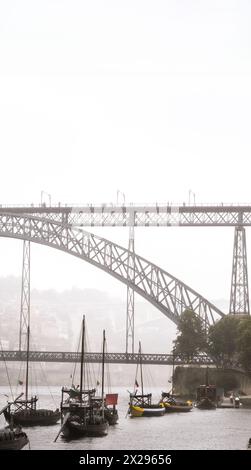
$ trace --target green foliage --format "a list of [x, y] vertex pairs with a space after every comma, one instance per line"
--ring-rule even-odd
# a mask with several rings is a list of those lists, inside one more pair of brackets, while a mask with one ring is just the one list
[[250, 372], [251, 370], [251, 320], [249, 317], [248, 319], [244, 319], [240, 322], [238, 326], [237, 337], [237, 343], [239, 355], [239, 361], [242, 366], [246, 371]]
[[173, 351], [177, 354], [182, 354], [187, 355], [188, 359], [192, 359], [194, 355], [198, 354], [201, 351], [206, 351], [206, 333], [201, 319], [197, 317], [193, 311], [189, 310], [186, 310], [181, 314], [178, 325], [178, 330], [179, 334], [174, 342], [174, 347]]
[[223, 318], [214, 325], [210, 327], [208, 337], [208, 352], [215, 360], [218, 365], [223, 366], [230, 366], [236, 357], [238, 350], [238, 328], [240, 319], [234, 316], [226, 316]]
[[239, 364], [245, 371], [250, 372], [251, 370], [251, 319], [230, 315], [223, 318], [214, 325], [210, 327], [208, 338], [208, 352], [215, 360], [218, 366], [225, 367], [230, 367], [233, 365]]
[[174, 342], [173, 354], [183, 354], [190, 360], [197, 354], [203, 352], [207, 352], [214, 360], [218, 367], [226, 368], [230, 368], [238, 365], [246, 371], [251, 373], [251, 317], [246, 318], [236, 315], [227, 315], [221, 319], [215, 324], [210, 327], [207, 335], [202, 320], [191, 310], [185, 310], [180, 317], [178, 327], [178, 335]]

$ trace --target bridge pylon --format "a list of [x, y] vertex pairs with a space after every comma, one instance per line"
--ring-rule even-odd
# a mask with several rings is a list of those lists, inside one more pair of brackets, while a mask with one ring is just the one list
[[22, 351], [26, 346], [28, 327], [30, 323], [30, 241], [24, 240], [23, 245], [22, 283], [21, 298], [20, 318], [19, 339], [19, 351]]
[[233, 254], [232, 275], [229, 313], [237, 315], [250, 315], [249, 298], [248, 277], [247, 258], [246, 241], [246, 237], [245, 228], [241, 225], [235, 227], [234, 246]]
[[127, 278], [128, 283], [127, 284], [127, 300], [126, 323], [126, 353], [134, 353], [134, 299], [135, 295], [132, 283], [134, 283], [135, 273], [135, 260], [134, 237], [134, 224], [132, 224], [129, 229], [129, 236], [128, 255]]

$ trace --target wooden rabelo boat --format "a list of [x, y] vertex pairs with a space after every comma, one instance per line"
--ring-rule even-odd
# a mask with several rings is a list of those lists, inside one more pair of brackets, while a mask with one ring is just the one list
[[118, 402], [118, 394], [116, 393], [107, 393], [105, 396], [105, 401], [104, 406], [105, 406], [104, 410], [104, 414], [107, 421], [108, 421], [109, 425], [113, 425], [117, 424], [119, 418], [118, 411], [116, 407], [116, 406]]
[[13, 428], [9, 426], [7, 426], [1, 429], [0, 430], [0, 450], [20, 450], [29, 443], [29, 440], [25, 432], [19, 427]]
[[[142, 361], [141, 342], [139, 342], [139, 364], [137, 365], [135, 381], [134, 392], [130, 394], [129, 399], [130, 397], [128, 413], [131, 417], [150, 417], [163, 416], [165, 413], [165, 409], [163, 403], [153, 404], [152, 401], [152, 393], [144, 394], [143, 373], [142, 365]], [[138, 366], [140, 366], [141, 394], [138, 394], [138, 383], [137, 378]]]
[[[119, 417], [117, 408], [118, 400], [118, 393], [111, 393], [109, 386], [108, 389], [108, 393], [104, 393], [104, 402], [102, 406], [102, 396], [99, 396], [95, 395], [95, 396], [91, 398], [92, 405], [97, 408], [102, 408], [103, 405], [104, 407], [104, 416], [107, 421], [108, 421], [109, 425], [113, 425], [117, 424]], [[110, 375], [108, 366], [106, 367], [107, 377], [107, 382], [109, 385], [111, 381], [110, 379]], [[97, 381], [97, 385], [101, 384], [99, 383], [101, 382]], [[106, 340], [105, 342], [105, 348], [106, 346]], [[105, 354], [104, 357], [105, 359]]]
[[82, 326], [81, 356], [80, 379], [80, 388], [62, 388], [61, 407], [61, 428], [55, 440], [56, 441], [61, 432], [64, 437], [68, 438], [84, 436], [93, 436], [98, 437], [105, 436], [108, 432], [109, 424], [105, 416], [104, 395], [104, 372], [105, 340], [105, 331], [103, 331], [103, 343], [102, 366], [102, 395], [100, 401], [95, 400], [95, 389], [83, 389], [83, 377], [85, 361], [85, 317], [83, 317]]
[[[119, 418], [118, 411], [116, 407], [116, 406], [118, 402], [118, 394], [116, 393], [107, 393], [104, 398], [104, 416], [107, 421], [108, 421], [109, 425], [113, 425], [117, 424]], [[91, 398], [91, 402], [93, 406], [97, 408], [101, 408], [102, 404], [102, 398], [100, 397], [95, 396]]]
[[[21, 426], [14, 426], [12, 421], [9, 426], [5, 426], [2, 428], [0, 428], [0, 450], [20, 450], [29, 443], [28, 435], [22, 430]], [[9, 379], [9, 373], [8, 373], [6, 361], [4, 359], [4, 363], [9, 384], [11, 390], [11, 385]], [[0, 411], [0, 415], [4, 413], [9, 406], [7, 403]], [[0, 339], [0, 348], [2, 352], [2, 345]], [[15, 399], [17, 400], [23, 395], [21, 394]]]
[[140, 394], [138, 395], [134, 393], [135, 394], [130, 394], [129, 413], [131, 417], [150, 417], [163, 416], [165, 413], [165, 409], [164, 405], [160, 404], [152, 404], [152, 394]]
[[197, 408], [201, 409], [205, 409], [209, 410], [216, 409], [217, 405], [217, 390], [216, 385], [210, 385], [208, 379], [208, 367], [206, 370], [206, 383], [205, 385], [201, 385], [197, 388], [196, 395], [196, 404]]
[[59, 421], [60, 417], [60, 412], [58, 408], [54, 411], [49, 409], [38, 409], [37, 406], [38, 396], [31, 396], [29, 399], [29, 352], [30, 330], [28, 325], [27, 334], [27, 347], [26, 368], [25, 391], [25, 398], [23, 399], [19, 398], [13, 401], [9, 401], [3, 412], [5, 418], [8, 423], [14, 426], [19, 425], [24, 426], [51, 425], [55, 425]]
[[192, 410], [193, 409], [193, 405], [191, 401], [184, 401], [176, 400], [178, 399], [169, 393], [163, 392], [162, 391], [161, 399], [161, 403], [164, 405], [166, 414], [167, 413], [174, 412], [188, 412]]
[[[29, 440], [27, 434], [22, 430], [21, 426], [18, 426], [14, 427], [12, 422], [9, 426], [6, 426], [0, 429], [0, 450], [18, 450], [22, 449], [25, 445], [29, 443]], [[0, 411], [0, 415], [4, 413], [8, 405], [7, 405]], [[16, 398], [18, 399], [20, 396]]]
[[186, 412], [191, 411], [193, 407], [193, 403], [190, 401], [184, 401], [177, 399], [177, 398], [174, 394], [174, 377], [175, 363], [174, 358], [175, 360], [175, 355], [173, 351], [173, 357], [172, 372], [171, 381], [169, 378], [168, 382], [172, 384], [170, 392], [162, 392], [160, 402], [164, 405], [166, 414], [167, 413], [176, 412]]

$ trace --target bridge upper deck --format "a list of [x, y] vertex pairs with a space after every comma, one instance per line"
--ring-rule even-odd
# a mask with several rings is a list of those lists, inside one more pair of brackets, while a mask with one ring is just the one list
[[21, 215], [31, 215], [48, 219], [65, 224], [89, 227], [94, 226], [168, 226], [251, 226], [251, 204], [209, 204], [187, 205], [186, 203], [180, 204], [160, 204], [142, 205], [131, 204], [127, 205], [111, 204], [87, 204], [80, 206], [69, 204], [64, 204], [50, 205], [43, 203], [38, 205], [32, 204], [27, 206], [19, 205], [10, 206], [6, 205], [0, 205], [0, 213], [13, 213]]

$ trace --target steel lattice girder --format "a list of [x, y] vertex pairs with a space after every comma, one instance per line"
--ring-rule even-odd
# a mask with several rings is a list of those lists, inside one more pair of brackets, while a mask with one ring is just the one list
[[134, 255], [135, 251], [134, 238], [134, 226], [131, 226], [129, 232], [129, 239], [128, 250], [129, 254], [128, 261], [128, 268], [127, 277], [128, 281], [127, 288], [127, 300], [126, 323], [126, 353], [130, 352], [134, 353], [134, 305], [135, 307], [134, 294], [135, 294], [134, 290], [131, 286], [134, 281], [135, 272], [134, 263]]
[[233, 256], [232, 277], [231, 287], [230, 302], [230, 307], [229, 314], [241, 314], [248, 315], [250, 314], [249, 301], [248, 276], [247, 260], [246, 241], [245, 227], [235, 227], [234, 248]]
[[95, 226], [131, 226], [133, 221], [133, 226], [222, 226], [251, 226], [251, 205], [200, 205], [196, 206], [180, 205], [160, 205], [156, 203], [156, 205], [146, 206], [135, 205], [121, 206], [109, 204], [97, 205], [87, 205], [79, 207], [73, 206], [59, 206], [47, 207], [44, 205], [36, 206], [10, 207], [0, 208], [0, 213], [11, 213], [21, 215], [32, 215], [36, 217], [47, 219], [55, 222], [59, 222], [63, 225], [68, 225], [88, 227]]
[[85, 231], [39, 218], [9, 214], [1, 214], [0, 219], [0, 236], [27, 240], [55, 248], [80, 258], [103, 270], [127, 285], [130, 284], [133, 290], [150, 302], [177, 325], [181, 313], [186, 309], [191, 309], [203, 320], [206, 328], [216, 320], [225, 315], [219, 309], [195, 291], [182, 282], [151, 262], [135, 254], [134, 259], [134, 266], [135, 272], [132, 280], [128, 282], [128, 271], [130, 260], [130, 251], [112, 242]]
[[[172, 354], [142, 354], [141, 357], [142, 363], [155, 364], [177, 365], [188, 364], [212, 365], [214, 363], [212, 359], [206, 355], [195, 355], [192, 359], [188, 359], [185, 355], [175, 355], [174, 359]], [[81, 361], [81, 353], [71, 352], [30, 351], [29, 358], [30, 362], [71, 362], [73, 363]], [[105, 363], [118, 363], [139, 364], [139, 355], [130, 353], [105, 353]], [[0, 351], [0, 361], [25, 361], [27, 354], [25, 351]], [[93, 353], [85, 353], [85, 362], [96, 363], [102, 363], [102, 353]]]
[[23, 255], [22, 278], [22, 282], [21, 301], [20, 320], [19, 343], [19, 350], [23, 350], [26, 346], [27, 340], [27, 333], [28, 327], [30, 323], [30, 241], [24, 240], [23, 245]]

